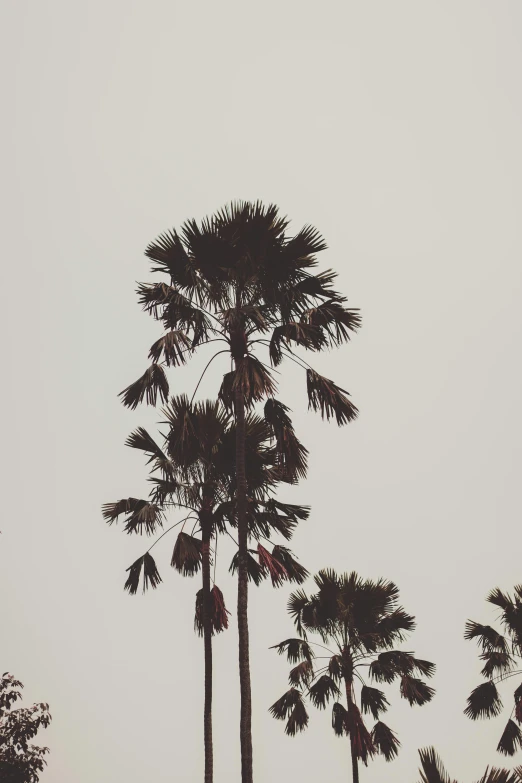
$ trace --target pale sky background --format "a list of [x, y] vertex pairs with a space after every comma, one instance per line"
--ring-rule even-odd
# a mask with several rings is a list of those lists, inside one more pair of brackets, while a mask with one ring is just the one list
[[[292, 405], [297, 430], [311, 452], [309, 479], [290, 496], [314, 507], [292, 547], [312, 573], [325, 565], [397, 581], [404, 605], [419, 621], [408, 648], [438, 664], [435, 701], [412, 710], [393, 687], [387, 720], [404, 745], [396, 762], [377, 761], [361, 773], [362, 783], [415, 783], [419, 747], [434, 743], [453, 776], [475, 781], [488, 763], [503, 764], [495, 749], [510, 709], [513, 687], [502, 687], [506, 709], [500, 719], [474, 724], [462, 715], [467, 694], [480, 681], [477, 649], [462, 638], [466, 618], [495, 622], [484, 597], [494, 585], [509, 590], [520, 580], [521, 336], [522, 4], [516, 0], [377, 0], [312, 3], [307, 0], [194, 2], [170, 0], [2, 0], [1, 11], [3, 283], [2, 508], [0, 530], [1, 668], [24, 681], [26, 701], [49, 701], [54, 723], [39, 739], [52, 748], [44, 783], [162, 783], [202, 779], [202, 643], [193, 633], [193, 598], [200, 581], [184, 580], [168, 566], [173, 540], [165, 538], [155, 551], [164, 582], [156, 592], [130, 597], [122, 591], [126, 568], [148, 544], [103, 523], [100, 504], [145, 491], [145, 460], [122, 444], [131, 430], [142, 423], [154, 431], [155, 411], [123, 409], [115, 395], [145, 370], [147, 350], [161, 331], [136, 305], [135, 281], [152, 279], [142, 250], [160, 232], [194, 216], [200, 218], [234, 198], [275, 200], [297, 230], [307, 221], [317, 226], [329, 244], [321, 263], [340, 272], [340, 287], [363, 313], [364, 327], [349, 346], [314, 360], [315, 367], [350, 391], [361, 412], [357, 422], [340, 430], [307, 413], [303, 374], [292, 364], [286, 366], [281, 398]], [[285, 606], [290, 589], [265, 586], [251, 590], [251, 639], [256, 783], [285, 780], [342, 782], [349, 778], [348, 744], [334, 737], [327, 714], [313, 710], [309, 731], [292, 741], [266, 710], [286, 688], [288, 665], [267, 647], [293, 634]], [[238, 692], [235, 628], [215, 642], [215, 782], [239, 781]], [[203, 356], [171, 377], [173, 391], [192, 391], [203, 364]], [[230, 551], [219, 559], [217, 581], [234, 611], [234, 582], [227, 572]], [[216, 394], [218, 368], [202, 385], [203, 396]]]

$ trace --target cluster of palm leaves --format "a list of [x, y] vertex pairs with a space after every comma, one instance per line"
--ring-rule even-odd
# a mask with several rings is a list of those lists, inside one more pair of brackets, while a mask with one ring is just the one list
[[[273, 205], [237, 201], [199, 223], [189, 219], [179, 230], [167, 231], [145, 249], [160, 282], [139, 284], [138, 302], [165, 330], [149, 349], [147, 370], [120, 394], [124, 405], [134, 411], [140, 403], [161, 407], [163, 432], [155, 439], [141, 426], [128, 437], [127, 445], [144, 453], [149, 464], [151, 491], [146, 499], [130, 497], [103, 506], [103, 515], [109, 524], [123, 517], [125, 533], [155, 537], [151, 546], [129, 568], [125, 589], [132, 594], [163, 582], [151, 549], [172, 530], [177, 529], [170, 565], [186, 577], [201, 573], [201, 585], [196, 592], [194, 626], [204, 641], [205, 691], [204, 714], [205, 783], [213, 782], [212, 707], [212, 638], [228, 627], [230, 614], [216, 580], [218, 538], [233, 539], [236, 550], [228, 569], [237, 576], [237, 611], [240, 699], [241, 782], [253, 782], [248, 612], [248, 587], [269, 578], [275, 588], [289, 581], [301, 585], [309, 574], [286, 545], [300, 521], [307, 519], [311, 509], [280, 500], [281, 489], [306, 477], [308, 452], [295, 433], [288, 406], [277, 398], [276, 369], [286, 360], [303, 371], [309, 408], [341, 426], [354, 420], [358, 412], [346, 391], [312, 367], [299, 351], [320, 352], [344, 344], [360, 326], [360, 315], [334, 287], [336, 275], [332, 270], [318, 271], [317, 255], [327, 247], [321, 235], [310, 225], [289, 236], [288, 221]], [[289, 676], [290, 688], [270, 709], [275, 718], [286, 721], [286, 733], [292, 736], [308, 726], [307, 699], [321, 710], [332, 700], [332, 729], [350, 741], [353, 783], [359, 783], [359, 762], [365, 765], [378, 754], [392, 762], [401, 746], [393, 730], [380, 719], [390, 706], [386, 692], [377, 687], [398, 684], [400, 696], [414, 706], [430, 703], [435, 691], [423, 679], [433, 676], [435, 665], [401, 648], [416, 622], [398, 603], [398, 589], [392, 582], [364, 580], [355, 573], [340, 574], [325, 569], [315, 576], [316, 593], [309, 595], [302, 590], [292, 593], [288, 606], [298, 635], [275, 646], [294, 665]], [[488, 599], [501, 609], [505, 636], [486, 626], [468, 622], [466, 638], [476, 638], [481, 645], [485, 682], [471, 693], [466, 712], [472, 719], [497, 716], [502, 706], [496, 685], [521, 671], [515, 666], [522, 653], [522, 587], [516, 587], [514, 599], [496, 590]], [[191, 397], [183, 393], [171, 397], [167, 371], [181, 367], [207, 344], [218, 348], [206, 364]], [[497, 750], [511, 756], [522, 744], [522, 687], [515, 688], [515, 705]], [[451, 783], [434, 750], [421, 751], [422, 783]], [[217, 382], [213, 400], [196, 400], [198, 389], [209, 368], [227, 360]], [[489, 770], [480, 783], [519, 783], [521, 771]]]
[[[385, 692], [368, 684], [369, 680], [388, 685], [398, 681], [401, 696], [412, 705], [424, 705], [433, 699], [434, 690], [416, 675], [431, 677], [436, 669], [433, 664], [397, 647], [415, 627], [415, 620], [398, 605], [398, 588], [392, 582], [363, 580], [355, 573], [338, 575], [332, 570], [322, 570], [314, 577], [318, 592], [309, 596], [302, 590], [292, 593], [287, 606], [299, 636], [287, 639], [275, 646], [279, 654], [286, 653], [289, 662], [298, 664], [289, 673], [290, 689], [269, 709], [274, 717], [286, 721], [286, 734], [294, 735], [308, 726], [308, 715], [305, 705], [306, 696], [318, 709], [324, 709], [329, 701], [333, 699], [332, 728], [337, 736], [348, 736], [350, 740], [353, 780], [357, 783], [359, 779], [358, 762], [366, 764], [374, 756], [381, 753], [388, 762], [396, 757], [400, 744], [394, 732], [380, 719], [390, 706]], [[370, 732], [362, 715], [371, 715], [376, 722]], [[309, 634], [319, 636], [321, 644], [311, 641]], [[346, 707], [340, 702], [345, 699]]]

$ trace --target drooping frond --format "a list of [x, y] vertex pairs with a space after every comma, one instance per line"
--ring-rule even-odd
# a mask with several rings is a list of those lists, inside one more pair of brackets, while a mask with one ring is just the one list
[[508, 756], [512, 756], [516, 753], [517, 749], [522, 749], [522, 731], [513, 720], [509, 719], [507, 723], [498, 745], [497, 750], [498, 752]]
[[201, 565], [202, 549], [202, 544], [201, 540], [181, 531], [177, 537], [172, 556], [171, 565], [184, 576], [193, 577], [199, 570]]
[[277, 545], [273, 547], [272, 555], [273, 559], [279, 563], [280, 563], [284, 570], [285, 574], [284, 578], [291, 582], [302, 584], [306, 579], [309, 573], [292, 555], [289, 549], [281, 545]]
[[[247, 554], [247, 568], [248, 580], [253, 582], [257, 587], [267, 576], [267, 572], [252, 555], [249, 551]], [[237, 551], [233, 558], [229, 569], [230, 573], [235, 574], [239, 567], [239, 551]]]
[[125, 445], [143, 451], [148, 457], [147, 464], [153, 463], [152, 471], [160, 470], [165, 476], [172, 476], [173, 465], [167, 456], [143, 427], [139, 427], [125, 440]]
[[332, 715], [332, 727], [336, 736], [342, 736], [348, 733], [348, 713], [342, 704], [338, 702], [333, 704]]
[[312, 702], [317, 708], [322, 709], [326, 708], [326, 704], [329, 702], [330, 698], [339, 697], [341, 693], [335, 681], [329, 676], [325, 674], [318, 678], [309, 689], [309, 695]]
[[[230, 613], [226, 608], [223, 595], [220, 589], [215, 584], [210, 592], [209, 601], [209, 617], [212, 634], [222, 632], [228, 628], [228, 617]], [[203, 589], [200, 589], [196, 595], [194, 627], [197, 633], [202, 636], [204, 631], [203, 610]]]
[[309, 602], [309, 599], [303, 590], [298, 590], [291, 594], [287, 606], [288, 612], [292, 617], [298, 633], [303, 634], [302, 617], [303, 611]]
[[371, 712], [372, 715], [375, 720], [379, 720], [380, 714], [387, 711], [389, 704], [383, 691], [364, 685], [361, 687], [361, 708], [363, 713], [367, 714]]
[[191, 340], [186, 334], [178, 330], [171, 330], [153, 344], [150, 349], [149, 354], [149, 358], [156, 363], [160, 361], [163, 355], [166, 366], [179, 366], [185, 364], [187, 357], [187, 353], [191, 346]]
[[313, 668], [311, 662], [307, 660], [305, 660], [295, 666], [289, 673], [289, 681], [290, 685], [298, 687], [304, 687], [309, 685], [313, 672]]
[[151, 535], [156, 531], [157, 527], [163, 527], [164, 514], [162, 510], [156, 505], [145, 500], [133, 498], [128, 498], [112, 503], [104, 504], [102, 508], [102, 515], [110, 525], [122, 514], [126, 515], [124, 531], [128, 533], [135, 533]]
[[400, 692], [402, 697], [408, 700], [411, 706], [415, 704], [421, 706], [431, 701], [435, 693], [435, 690], [419, 679], [404, 674], [401, 678]]
[[375, 725], [371, 733], [372, 742], [376, 750], [383, 755], [388, 762], [393, 760], [398, 754], [398, 750], [401, 744], [393, 731], [388, 726], [381, 722], [375, 723]]
[[343, 660], [341, 655], [334, 655], [329, 659], [328, 670], [330, 675], [339, 682], [342, 678], [344, 669], [343, 666]]
[[290, 713], [298, 703], [302, 701], [302, 693], [295, 688], [290, 688], [286, 693], [269, 708], [270, 715], [279, 720], [285, 720]]
[[283, 478], [291, 483], [306, 476], [308, 450], [304, 447], [295, 434], [293, 426], [288, 414], [289, 408], [279, 401], [269, 397], [264, 406], [264, 417], [276, 442], [278, 461]]
[[119, 394], [122, 399], [124, 405], [134, 410], [145, 398], [148, 405], [156, 406], [159, 395], [161, 401], [166, 402], [168, 398], [169, 390], [168, 382], [163, 368], [160, 365], [153, 363], [137, 381], [130, 385]]
[[288, 579], [288, 574], [285, 567], [277, 558], [272, 555], [259, 543], [257, 549], [259, 560], [259, 564], [265, 573], [270, 576], [273, 586], [278, 587], [282, 585], [284, 581]]
[[489, 679], [498, 674], [506, 673], [513, 668], [515, 661], [509, 653], [496, 650], [488, 650], [479, 657], [486, 663], [480, 673], [486, 678]]
[[228, 411], [232, 408], [236, 390], [238, 388], [245, 401], [248, 408], [254, 403], [271, 396], [275, 393], [275, 384], [269, 371], [255, 356], [248, 354], [238, 362], [235, 370], [225, 375], [219, 395]]
[[507, 652], [507, 640], [493, 628], [489, 626], [482, 625], [473, 621], [468, 621], [466, 624], [464, 638], [468, 640], [476, 639], [478, 643], [484, 651], [493, 650], [497, 650], [503, 652]]
[[298, 638], [291, 638], [271, 647], [270, 649], [276, 649], [279, 655], [283, 655], [286, 651], [288, 662], [291, 663], [296, 663], [302, 660], [307, 660], [311, 665], [312, 659], [316, 656], [310, 646], [305, 640]]
[[391, 684], [398, 675], [397, 669], [392, 662], [382, 661], [380, 656], [371, 662], [369, 669], [369, 673], [373, 680], [379, 683]]
[[334, 417], [340, 426], [355, 419], [358, 413], [357, 409], [346, 395], [349, 393], [339, 387], [332, 381], [320, 375], [312, 369], [307, 369], [307, 389], [309, 402], [309, 406], [315, 411], [320, 411], [323, 418], [329, 419]]
[[358, 758], [367, 766], [368, 761], [376, 752], [371, 735], [368, 731], [365, 725], [358, 707], [353, 703], [347, 715], [347, 726], [352, 742], [352, 747], [355, 751]]
[[472, 692], [468, 698], [467, 703], [467, 707], [464, 712], [465, 715], [473, 720], [481, 718], [497, 717], [500, 713], [503, 705], [494, 682], [488, 681], [477, 686]]
[[309, 717], [305, 705], [302, 699], [297, 702], [288, 719], [285, 729], [285, 733], [290, 736], [295, 736], [299, 732], [303, 731], [308, 727]]
[[273, 331], [269, 347], [270, 360], [273, 366], [279, 366], [283, 358], [283, 353], [282, 348], [289, 348], [289, 343], [293, 343], [306, 349], [318, 351], [326, 347], [327, 341], [322, 329], [318, 326], [309, 323], [289, 322], [276, 327]]
[[172, 330], [182, 332], [190, 341], [191, 347], [195, 347], [209, 338], [211, 332], [215, 331], [209, 317], [187, 297], [183, 295], [175, 287], [162, 283], [156, 284], [140, 284], [138, 289], [139, 300], [143, 307], [158, 320], [162, 320], [166, 330]]
[[504, 769], [500, 769], [492, 768], [487, 770], [478, 783], [522, 783], [522, 767], [518, 767], [511, 771]]
[[148, 552], [132, 564], [127, 570], [129, 574], [124, 587], [131, 594], [136, 594], [138, 587], [142, 571], [143, 569], [143, 593], [151, 586], [154, 590], [158, 585], [162, 581], [153, 558]]

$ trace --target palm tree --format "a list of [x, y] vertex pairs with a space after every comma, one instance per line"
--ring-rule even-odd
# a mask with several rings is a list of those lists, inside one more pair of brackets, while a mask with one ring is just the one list
[[124, 405], [134, 408], [144, 400], [155, 406], [158, 396], [166, 402], [170, 390], [163, 366], [180, 366], [202, 345], [221, 341], [225, 346], [210, 359], [203, 374], [217, 355], [229, 356], [233, 368], [224, 375], [218, 396], [235, 417], [236, 429], [236, 499], [238, 534], [238, 621], [241, 710], [240, 728], [242, 783], [252, 783], [251, 691], [250, 678], [248, 622], [248, 512], [245, 441], [245, 411], [265, 399], [264, 415], [278, 447], [280, 469], [286, 481], [293, 482], [306, 474], [306, 451], [295, 436], [286, 406], [274, 398], [276, 387], [271, 369], [256, 355], [265, 350], [274, 368], [287, 358], [305, 370], [309, 405], [328, 419], [335, 418], [339, 426], [353, 420], [358, 413], [346, 392], [295, 354], [294, 346], [318, 352], [344, 343], [361, 324], [358, 312], [345, 306], [346, 298], [332, 288], [337, 274], [329, 270], [316, 273], [316, 255], [327, 247], [317, 230], [307, 225], [292, 237], [287, 234], [288, 220], [280, 215], [277, 206], [259, 203], [235, 202], [202, 221], [188, 220], [178, 231], [168, 231], [147, 247], [146, 254], [153, 263], [152, 271], [165, 275], [169, 282], [139, 285], [138, 293], [143, 308], [164, 324], [166, 332], [149, 350], [152, 363], [140, 379], [121, 392]]
[[470, 621], [466, 622], [465, 638], [469, 640], [476, 639], [481, 650], [480, 659], [484, 664], [481, 673], [485, 681], [474, 689], [468, 698], [465, 714], [472, 719], [497, 717], [501, 713], [503, 705], [497, 687], [503, 681], [515, 677], [514, 702], [511, 713], [497, 747], [499, 753], [512, 757], [518, 749], [522, 748], [522, 732], [518, 724], [522, 724], [522, 585], [516, 585], [513, 598], [496, 587], [487, 597], [487, 601], [500, 609], [500, 623], [504, 632], [504, 636], [492, 627]]
[[[441, 760], [434, 748], [427, 748], [419, 751], [421, 762], [421, 783], [459, 783], [450, 778], [445, 770]], [[505, 769], [487, 768], [484, 774], [477, 783], [522, 783], [522, 766], [510, 771]]]
[[[156, 589], [162, 580], [150, 551], [167, 533], [180, 526], [170, 564], [184, 576], [194, 576], [201, 569], [202, 585], [196, 596], [195, 628], [204, 639], [205, 692], [204, 713], [205, 783], [213, 781], [212, 708], [212, 635], [228, 628], [228, 615], [222, 594], [215, 582], [217, 536], [237, 526], [235, 507], [235, 424], [229, 414], [219, 402], [191, 403], [185, 395], [172, 398], [164, 413], [168, 429], [162, 449], [144, 428], [139, 428], [127, 439], [127, 445], [143, 451], [151, 464], [151, 480], [153, 487], [148, 500], [129, 498], [103, 505], [103, 516], [111, 524], [125, 514], [125, 532], [152, 535], [162, 529], [169, 509], [183, 510], [183, 518], [161, 533], [149, 549], [130, 566], [125, 589], [135, 595], [142, 577], [144, 593], [149, 586]], [[308, 516], [309, 508], [279, 503], [272, 496], [279, 479], [278, 452], [270, 443], [271, 434], [266, 422], [253, 414], [246, 418], [247, 483], [249, 490], [249, 530], [251, 538], [269, 540], [275, 532], [289, 540], [298, 521]], [[259, 542], [258, 550], [249, 554], [249, 571], [257, 583], [269, 576], [277, 575], [277, 585], [285, 581], [302, 582], [308, 574], [286, 547], [275, 545], [271, 554]], [[214, 545], [214, 579], [211, 574], [213, 541]], [[185, 525], [193, 523], [192, 532], [184, 532]], [[236, 559], [230, 568], [236, 568]]]
[[[306, 695], [318, 709], [325, 709], [327, 703], [333, 698], [332, 727], [336, 735], [350, 738], [353, 783], [359, 782], [359, 759], [366, 765], [369, 759], [380, 752], [388, 762], [396, 758], [400, 744], [394, 732], [380, 720], [380, 715], [388, 709], [389, 703], [384, 692], [366, 684], [369, 678], [379, 683], [389, 684], [398, 679], [400, 683], [400, 694], [412, 705], [423, 705], [432, 700], [435, 691], [415, 675], [432, 676], [436, 667], [428, 661], [415, 658], [413, 654], [395, 648], [415, 626], [415, 620], [398, 605], [398, 588], [391, 582], [380, 579], [376, 582], [362, 579], [355, 573], [338, 575], [334, 570], [322, 570], [314, 577], [318, 592], [309, 597], [302, 589], [289, 596], [288, 609], [300, 637], [287, 639], [274, 647], [281, 654], [286, 652], [289, 663], [298, 664], [290, 671], [289, 680], [291, 687], [269, 710], [276, 719], [286, 720], [286, 733], [291, 736], [306, 728], [309, 721], [304, 699]], [[371, 731], [367, 730], [361, 713], [370, 714], [377, 721]], [[321, 644], [309, 641], [307, 633], [319, 635]], [[341, 697], [341, 685], [345, 689], [346, 707], [337, 699]]]

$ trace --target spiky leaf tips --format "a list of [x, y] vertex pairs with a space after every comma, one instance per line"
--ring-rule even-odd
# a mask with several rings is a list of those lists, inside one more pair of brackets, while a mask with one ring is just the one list
[[[456, 781], [452, 781], [434, 748], [427, 748], [419, 750], [421, 765], [420, 773], [422, 783], [457, 783]], [[504, 769], [493, 768], [487, 768], [484, 774], [477, 783], [522, 783], [522, 767], [518, 767], [511, 771]]]
[[[365, 676], [387, 685], [398, 681], [400, 694], [412, 705], [424, 705], [433, 699], [434, 691], [420, 677], [433, 677], [435, 666], [429, 661], [416, 657], [411, 653], [391, 646], [405, 637], [415, 626], [415, 620], [398, 605], [399, 591], [395, 584], [381, 579], [377, 581], [365, 580], [356, 574], [338, 574], [331, 569], [324, 569], [314, 577], [317, 593], [310, 595], [301, 589], [293, 593], [288, 601], [288, 610], [300, 637], [286, 639], [273, 648], [285, 655], [293, 666], [288, 677], [292, 688], [270, 709], [274, 717], [287, 720], [287, 734], [294, 735], [294, 724], [288, 720], [291, 705], [304, 703], [306, 696], [318, 709], [325, 709], [332, 700], [332, 728], [337, 737], [349, 737], [353, 770], [359, 762], [366, 764], [378, 753], [391, 762], [397, 755], [401, 744], [393, 730], [381, 720], [382, 714], [388, 710], [389, 702], [385, 692], [365, 681]], [[369, 730], [364, 717], [370, 715], [377, 723]], [[315, 635], [319, 636], [319, 645], [310, 639]], [[308, 721], [302, 721], [300, 731], [306, 727]]]
[[512, 756], [522, 748], [522, 733], [518, 725], [522, 723], [522, 592], [520, 586], [515, 586], [513, 597], [496, 587], [487, 597], [488, 602], [501, 611], [500, 618], [503, 634], [491, 626], [468, 620], [465, 627], [464, 638], [477, 643], [481, 662], [483, 662], [481, 673], [485, 681], [474, 688], [467, 700], [465, 711], [466, 716], [473, 720], [498, 717], [504, 709], [499, 687], [508, 688], [507, 683], [514, 685], [514, 708], [498, 743], [497, 751], [503, 755]]

